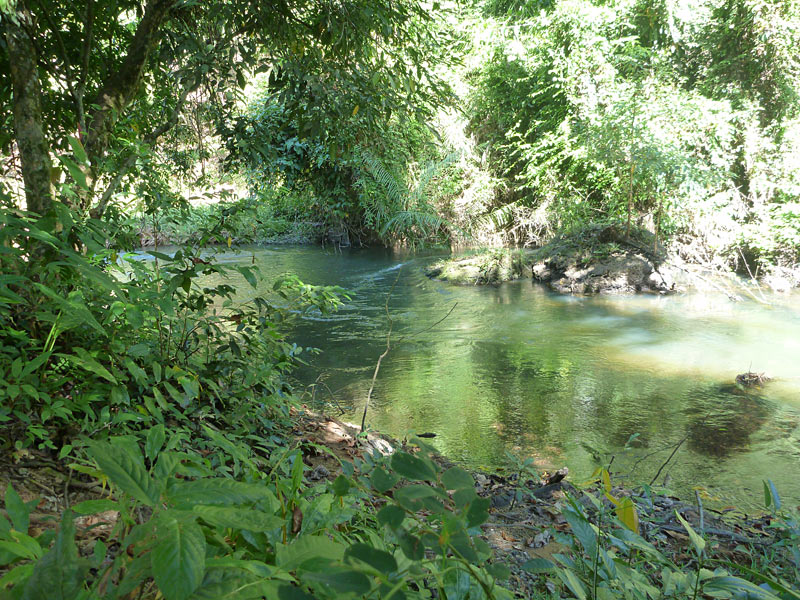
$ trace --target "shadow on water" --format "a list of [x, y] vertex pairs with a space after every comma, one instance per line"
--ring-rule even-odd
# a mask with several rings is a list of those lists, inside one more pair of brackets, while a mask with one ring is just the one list
[[[399, 275], [390, 305], [396, 335], [418, 331], [437, 321], [457, 302], [456, 311], [436, 329], [412, 337], [393, 349], [381, 367], [368, 420], [372, 426], [399, 437], [410, 431], [438, 433], [433, 443], [443, 452], [472, 466], [505, 464], [505, 451], [533, 457], [541, 468], [569, 466], [576, 482], [588, 477], [597, 465], [615, 455], [615, 469], [637, 482], [648, 482], [679, 441], [687, 439], [668, 467], [674, 489], [687, 495], [697, 483], [725, 500], [749, 506], [758, 502], [762, 477], [772, 477], [785, 497], [800, 500], [800, 388], [795, 357], [800, 355], [800, 301], [769, 309], [752, 303], [729, 303], [726, 298], [688, 295], [684, 297], [573, 298], [555, 295], [527, 280], [493, 287], [453, 286], [425, 278], [421, 268], [430, 257], [381, 250], [328, 254], [312, 248], [254, 250], [255, 260], [269, 276], [292, 270], [309, 283], [342, 285], [353, 297], [334, 318], [304, 321], [297, 330], [298, 343], [323, 349], [297, 376], [307, 385], [321, 376], [351, 420], [359, 420], [376, 359], [385, 348], [386, 320], [384, 305], [389, 290]], [[752, 368], [784, 378], [758, 392], [744, 392], [728, 384], [753, 361]], [[630, 450], [623, 449], [633, 434], [638, 434]]]

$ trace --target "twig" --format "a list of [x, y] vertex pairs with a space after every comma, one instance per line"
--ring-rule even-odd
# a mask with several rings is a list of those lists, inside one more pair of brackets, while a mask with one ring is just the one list
[[652, 486], [656, 481], [660, 475], [663, 470], [672, 459], [683, 444], [688, 438], [690, 434], [687, 434], [675, 447], [672, 452], [667, 459], [659, 468], [649, 485]]
[[456, 302], [451, 308], [446, 315], [430, 326], [413, 333], [405, 335], [398, 339], [396, 343], [398, 344], [407, 338], [416, 336], [427, 332], [431, 330], [448, 318], [457, 306], [458, 302]]
[[[738, 542], [756, 545], [769, 545], [773, 543], [773, 540], [762, 540], [752, 539], [742, 535], [727, 531], [714, 528], [707, 528], [704, 533], [717, 537], [726, 537]], [[650, 523], [650, 525], [656, 529], [664, 531], [672, 531], [681, 533], [685, 535], [686, 529], [682, 526], [667, 524]]]
[[[759, 294], [761, 298], [760, 301], [766, 304], [769, 304], [765, 297], [756, 277], [753, 274], [746, 259], [745, 258], [741, 249], [742, 248], [738, 248], [739, 253], [745, 265], [752, 282], [753, 282], [758, 290]], [[753, 293], [748, 291], [754, 299], [758, 300]]]
[[544, 527], [538, 527], [524, 523], [520, 523], [516, 522], [508, 523], [488, 522], [482, 524], [481, 527], [517, 527], [529, 529], [538, 532], [544, 531]]
[[699, 510], [699, 526], [701, 534], [705, 535], [704, 517], [704, 513], [703, 504], [698, 490], [695, 490], [695, 495]]
[[[387, 296], [384, 308], [389, 325], [386, 341], [386, 347], [383, 353], [379, 357], [376, 364], [362, 415], [360, 432], [364, 433], [367, 413], [370, 402], [382, 361], [389, 353], [392, 347], [391, 337], [394, 323], [389, 312], [389, 303], [394, 290], [399, 280], [402, 270], [402, 266], [398, 271], [397, 276]], [[412, 333], [401, 336], [396, 342], [397, 345], [407, 338], [416, 336], [431, 330], [448, 318], [458, 304], [456, 301], [446, 315], [431, 325], [425, 328]]]
[[365, 404], [362, 416], [360, 432], [363, 433], [365, 429], [365, 423], [368, 409], [377, 377], [382, 361], [388, 354], [391, 348], [391, 335], [393, 327], [393, 322], [389, 310], [389, 303], [393, 292], [399, 280], [402, 270], [402, 266], [398, 271], [398, 273], [386, 298], [385, 305], [385, 311], [389, 325], [386, 342], [386, 350], [380, 355], [376, 364]]
[[[334, 393], [328, 385], [328, 384], [323, 381], [320, 381], [320, 378], [324, 375], [321, 373], [316, 380], [312, 386], [316, 391], [316, 386], [321, 385], [325, 387], [329, 394], [334, 404], [340, 412], [340, 416], [345, 414], [346, 412], [339, 404], [336, 398]], [[314, 397], [312, 394], [312, 401]]]

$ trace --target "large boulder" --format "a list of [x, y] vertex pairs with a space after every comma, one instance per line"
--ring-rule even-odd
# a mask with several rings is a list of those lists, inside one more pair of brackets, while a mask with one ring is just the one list
[[628, 294], [640, 292], [666, 292], [674, 290], [674, 282], [671, 273], [658, 270], [651, 260], [641, 254], [633, 252], [621, 252], [591, 263], [567, 260], [562, 257], [555, 259], [545, 259], [532, 265], [532, 278], [547, 284], [556, 292], [571, 294]]
[[570, 294], [630, 294], [640, 292], [667, 293], [675, 290], [675, 274], [663, 265], [665, 254], [664, 249], [655, 242], [652, 234], [643, 230], [634, 230], [629, 237], [621, 226], [592, 225], [557, 237], [543, 247], [532, 250], [494, 249], [471, 255], [439, 261], [426, 270], [428, 276], [456, 283], [487, 284], [528, 277], [546, 284], [556, 292]]

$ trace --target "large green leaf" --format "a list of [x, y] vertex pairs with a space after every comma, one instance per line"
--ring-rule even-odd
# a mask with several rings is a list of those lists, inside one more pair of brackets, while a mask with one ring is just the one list
[[156, 584], [166, 600], [185, 600], [201, 585], [205, 569], [205, 540], [201, 527], [193, 520], [167, 511], [157, 516], [156, 531], [156, 541], [151, 552], [151, 568]]
[[707, 593], [718, 592], [725, 592], [729, 593], [735, 597], [745, 597], [751, 600], [780, 600], [778, 596], [767, 590], [741, 578], [732, 576], [720, 576], [708, 579], [703, 586], [703, 591]]
[[399, 482], [399, 477], [393, 473], [391, 474], [381, 467], [377, 467], [370, 475], [370, 483], [375, 490], [381, 493], [386, 492]]
[[277, 598], [277, 588], [282, 583], [278, 580], [269, 580], [238, 569], [230, 567], [213, 569], [208, 567], [203, 583], [192, 595], [189, 600], [260, 600], [264, 598]]
[[150, 460], [154, 460], [162, 447], [166, 436], [165, 433], [165, 426], [160, 423], [151, 428], [146, 437], [145, 450], [145, 454]]
[[675, 511], [676, 516], [688, 533], [692, 544], [699, 555], [704, 551], [706, 542], [677, 511]]
[[357, 571], [341, 567], [336, 568], [328, 568], [324, 570], [311, 572], [305, 572], [300, 575], [301, 580], [305, 583], [320, 587], [329, 594], [334, 593], [344, 594], [349, 593], [359, 595], [367, 593], [371, 587], [370, 580], [363, 574]]
[[398, 474], [412, 480], [431, 480], [435, 478], [436, 474], [434, 468], [429, 462], [407, 453], [398, 451], [393, 454], [391, 460], [391, 468]]
[[475, 483], [470, 473], [458, 467], [452, 467], [442, 474], [441, 480], [446, 489], [451, 490], [470, 489], [474, 488]]
[[29, 517], [30, 511], [9, 482], [5, 495], [5, 507], [11, 520], [13, 526], [18, 532], [27, 533], [29, 524]]
[[229, 506], [253, 504], [257, 502], [266, 503], [266, 509], [271, 512], [281, 506], [274, 493], [264, 484], [253, 484], [218, 478], [209, 478], [192, 481], [171, 481], [167, 494], [169, 499], [177, 506], [195, 506], [199, 505], [220, 506]]
[[159, 489], [146, 470], [141, 457], [135, 458], [131, 453], [120, 447], [109, 444], [103, 444], [91, 443], [88, 449], [90, 455], [97, 463], [101, 471], [107, 476], [109, 480], [121, 490], [140, 502], [148, 506], [154, 506], [159, 499]]
[[406, 516], [406, 512], [398, 506], [392, 504], [388, 504], [378, 511], [377, 516], [378, 523], [382, 525], [387, 525], [393, 529], [397, 529], [402, 523]]
[[75, 542], [75, 529], [71, 510], [66, 510], [62, 517], [61, 525], [53, 546], [50, 551], [37, 562], [22, 595], [22, 600], [74, 600], [83, 587], [84, 574], [86, 570], [85, 564], [79, 560], [78, 551]]
[[385, 551], [377, 549], [367, 544], [361, 543], [357, 543], [349, 546], [345, 554], [345, 560], [350, 560], [357, 559], [367, 564], [379, 572], [387, 575], [398, 570], [398, 565], [394, 556]]
[[557, 572], [558, 575], [578, 600], [586, 600], [587, 598], [586, 588], [579, 578], [570, 569], [559, 569]]
[[77, 354], [58, 354], [58, 356], [65, 358], [74, 364], [94, 374], [99, 376], [113, 384], [117, 384], [116, 378], [101, 364], [94, 358], [83, 348], [77, 347], [72, 350]]
[[258, 532], [270, 531], [281, 527], [285, 520], [277, 516], [252, 509], [247, 509], [219, 506], [198, 505], [194, 507], [193, 512], [212, 525], [228, 528]]
[[310, 535], [301, 537], [290, 544], [279, 545], [277, 549], [277, 565], [286, 570], [290, 571], [295, 569], [305, 562], [314, 559], [342, 560], [346, 547], [342, 544], [337, 542], [323, 535]]
[[570, 507], [566, 507], [562, 512], [563, 515], [573, 531], [573, 532], [582, 545], [589, 556], [595, 556], [597, 548], [597, 533], [593, 527], [584, 516], [580, 514]]

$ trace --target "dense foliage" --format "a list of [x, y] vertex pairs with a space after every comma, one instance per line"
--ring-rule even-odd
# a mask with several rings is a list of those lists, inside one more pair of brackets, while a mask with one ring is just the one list
[[526, 226], [531, 243], [559, 230], [593, 222], [634, 220], [662, 236], [672, 236], [689, 258], [697, 260], [716, 255], [733, 263], [743, 257], [756, 263], [794, 265], [798, 258], [798, 172], [800, 66], [794, 49], [800, 40], [800, 12], [795, 2], [703, 1], [693, 3], [623, 0], [607, 3], [576, 0], [486, 3], [487, 20], [476, 26], [474, 68], [469, 71], [469, 129], [489, 154], [488, 169], [509, 183], [496, 197], [493, 216], [501, 227]]
[[[341, 228], [339, 243], [443, 241], [472, 234], [487, 223], [537, 242], [556, 230], [597, 221], [646, 221], [658, 235], [690, 236], [723, 255], [739, 247], [760, 261], [789, 264], [798, 258], [798, 128], [797, 6], [738, 0], [687, 6], [638, 0], [534, 2], [495, 0], [473, 8], [408, 0], [210, 0], [0, 0], [0, 149], [3, 159], [0, 204], [0, 451], [16, 458], [32, 452], [109, 488], [108, 496], [63, 509], [58, 528], [31, 529], [35, 499], [25, 502], [10, 485], [0, 515], [0, 598], [46, 599], [155, 598], [507, 598], [508, 569], [497, 561], [480, 534], [492, 500], [477, 495], [469, 472], [441, 468], [421, 441], [390, 456], [343, 461], [339, 478], [312, 485], [303, 458], [310, 444], [291, 442], [292, 369], [308, 351], [291, 342], [291, 324], [300, 314], [333, 312], [347, 292], [338, 288], [309, 286], [289, 273], [265, 289], [255, 266], [218, 264], [209, 248], [286, 232], [299, 220]], [[783, 546], [758, 564], [780, 565], [780, 572], [760, 574], [742, 565], [713, 565], [701, 537], [686, 524], [695, 554], [682, 562], [665, 557], [638, 533], [639, 510], [631, 499], [614, 497], [602, 481], [602, 497], [564, 505], [564, 517], [574, 533], [555, 560], [527, 565], [541, 574], [542, 597], [720, 597], [797, 598], [798, 532], [796, 517], [779, 506], [777, 492], [766, 487]], [[248, 196], [192, 211], [183, 192], [218, 176], [245, 178]], [[114, 530], [88, 550], [76, 544], [76, 515], [115, 512]], [[179, 248], [158, 250], [165, 230]], [[132, 252], [148, 234], [156, 249]], [[250, 286], [253, 299], [240, 303], [235, 293]], [[464, 139], [460, 117], [476, 143]], [[680, 572], [690, 564], [694, 580]]]

